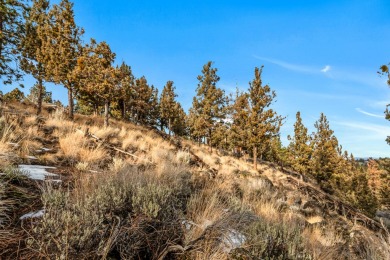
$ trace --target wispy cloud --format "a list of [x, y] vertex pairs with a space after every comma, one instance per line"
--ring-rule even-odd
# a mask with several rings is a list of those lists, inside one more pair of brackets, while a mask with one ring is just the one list
[[310, 66], [290, 63], [286, 61], [270, 58], [253, 55], [254, 58], [271, 63], [292, 71], [310, 74], [314, 74], [323, 75], [334, 80], [344, 82], [354, 82], [360, 84], [367, 85], [378, 88], [387, 88], [386, 79], [378, 77], [376, 71], [372, 70], [364, 70], [357, 68], [352, 68], [344, 69], [336, 68], [332, 66], [328, 65], [322, 66], [324, 67]]
[[289, 70], [298, 72], [314, 74], [316, 73], [320, 73], [321, 71], [322, 70], [314, 67], [301, 65], [289, 63], [285, 61], [270, 58], [262, 57], [254, 55], [253, 57], [260, 60], [272, 63], [279, 66]]
[[357, 110], [358, 112], [368, 116], [379, 118], [384, 118], [384, 116], [382, 115], [374, 114], [363, 110], [359, 108], [356, 108], [356, 112]]
[[360, 130], [365, 130], [367, 135], [374, 134], [376, 135], [372, 137], [376, 137], [384, 140], [390, 133], [390, 127], [381, 125], [379, 124], [374, 124], [362, 122], [335, 122], [336, 124], [341, 125], [347, 127], [351, 129]]
[[331, 66], [330, 65], [326, 65], [322, 70], [321, 68], [321, 72], [326, 73], [331, 70]]

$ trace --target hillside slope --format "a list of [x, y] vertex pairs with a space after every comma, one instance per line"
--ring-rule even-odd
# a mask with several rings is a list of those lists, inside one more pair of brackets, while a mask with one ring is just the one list
[[[0, 123], [0, 178], [0, 258], [45, 258], [80, 259], [89, 258], [134, 259], [356, 259], [390, 259], [390, 236], [385, 227], [376, 220], [371, 219], [349, 205], [319, 189], [316, 184], [306, 177], [265, 162], [260, 164], [257, 171], [252, 170], [251, 164], [245, 160], [209, 151], [207, 147], [179, 138], [172, 138], [159, 131], [113, 120], [111, 127], [103, 128], [102, 118], [77, 115], [74, 122], [66, 120], [63, 111], [59, 110], [37, 117], [33, 115], [31, 107], [21, 104], [13, 104], [3, 109]], [[18, 169], [18, 165], [42, 165], [56, 167], [47, 170], [56, 175], [40, 180], [30, 180]], [[20, 219], [23, 215], [33, 211], [41, 214]]]

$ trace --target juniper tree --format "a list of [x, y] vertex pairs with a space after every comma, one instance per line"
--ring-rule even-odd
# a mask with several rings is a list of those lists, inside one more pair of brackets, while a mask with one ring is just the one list
[[77, 67], [77, 75], [81, 78], [80, 82], [82, 91], [90, 96], [96, 97], [104, 103], [104, 125], [108, 127], [109, 121], [109, 111], [111, 102], [118, 93], [119, 79], [119, 69], [114, 68], [112, 65], [115, 59], [115, 53], [112, 52], [109, 46], [106, 42], [97, 43], [94, 39], [91, 39], [91, 43], [85, 49], [83, 55], [79, 59]]
[[171, 136], [172, 124], [173, 121], [177, 115], [176, 107], [176, 103], [175, 99], [177, 96], [175, 93], [175, 88], [173, 85], [173, 81], [168, 81], [164, 87], [161, 94], [160, 99], [159, 107], [160, 111], [160, 118], [161, 130], [165, 129], [163, 128], [168, 128], [169, 134]]
[[290, 163], [292, 168], [296, 171], [300, 173], [306, 173], [308, 169], [312, 150], [310, 146], [310, 135], [308, 135], [308, 129], [303, 125], [301, 116], [299, 110], [296, 114], [296, 121], [294, 125], [294, 136], [288, 136], [288, 139], [290, 142], [288, 149], [290, 156]]
[[48, 17], [49, 1], [45, 0], [34, 0], [31, 9], [25, 16], [25, 28], [20, 47], [21, 53], [20, 64], [23, 71], [32, 75], [37, 80], [34, 88], [36, 95], [33, 102], [37, 104], [37, 115], [41, 114], [43, 95], [44, 97], [44, 90], [43, 81], [46, 77], [45, 58], [42, 54], [42, 50], [44, 52], [42, 43], [47, 36], [46, 31], [49, 22]]
[[27, 9], [25, 1], [21, 0], [0, 0], [0, 78], [3, 84], [11, 84], [13, 80], [19, 80], [22, 76], [19, 70], [17, 61], [20, 53], [18, 50], [24, 29], [23, 18], [23, 14]]
[[192, 125], [191, 126], [198, 137], [207, 137], [210, 150], [212, 150], [212, 135], [218, 121], [225, 118], [225, 112], [227, 101], [224, 91], [216, 86], [217, 83], [220, 79], [216, 73], [217, 69], [212, 67], [212, 62], [210, 61], [204, 65], [202, 70], [202, 74], [197, 77], [199, 81], [196, 91], [196, 96], [193, 101], [192, 110], [193, 115], [196, 119], [191, 121]]
[[81, 46], [80, 44], [83, 31], [75, 22], [74, 16], [73, 5], [69, 0], [62, 0], [59, 4], [52, 7], [48, 14], [49, 18], [49, 22], [45, 27], [45, 36], [42, 42], [41, 54], [46, 68], [47, 80], [52, 81], [57, 84], [62, 84], [68, 91], [69, 114], [69, 118], [73, 120], [74, 100], [74, 95], [77, 90], [79, 84], [75, 75], [75, 69], [77, 65], [77, 60], [81, 53]]
[[257, 155], [259, 152], [261, 158], [267, 147], [270, 147], [270, 140], [279, 134], [279, 130], [282, 124], [283, 117], [279, 116], [273, 109], [269, 108], [276, 97], [276, 93], [267, 85], [263, 85], [261, 77], [263, 66], [260, 69], [256, 67], [255, 70], [255, 77], [252, 82], [249, 83], [249, 97], [250, 113], [248, 123], [249, 134], [248, 145], [253, 151], [254, 169], [257, 169]]

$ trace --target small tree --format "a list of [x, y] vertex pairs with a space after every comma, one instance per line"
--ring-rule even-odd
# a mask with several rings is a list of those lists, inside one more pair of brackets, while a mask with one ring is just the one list
[[11, 84], [13, 80], [19, 80], [22, 76], [19, 70], [18, 66], [17, 61], [20, 55], [18, 48], [20, 45], [24, 28], [23, 21], [23, 13], [26, 9], [25, 0], [1, 0], [0, 3], [0, 78], [3, 84]]
[[312, 150], [310, 146], [310, 137], [308, 134], [308, 129], [303, 125], [301, 116], [299, 110], [296, 114], [296, 121], [294, 125], [294, 137], [288, 136], [288, 139], [290, 142], [288, 149], [290, 156], [290, 161], [292, 168], [296, 171], [300, 173], [307, 173], [311, 156]]
[[54, 6], [48, 13], [50, 22], [45, 27], [45, 36], [42, 41], [41, 53], [43, 62], [46, 67], [46, 76], [47, 80], [52, 81], [57, 84], [62, 84], [68, 91], [69, 117], [73, 121], [74, 103], [74, 95], [79, 85], [77, 79], [75, 76], [75, 71], [77, 64], [77, 60], [81, 53], [80, 37], [83, 33], [83, 29], [79, 28], [76, 24], [74, 18], [73, 4], [68, 0], [61, 0], [60, 4]]
[[22, 41], [20, 46], [21, 54], [20, 62], [22, 70], [32, 75], [36, 80], [36, 84], [34, 87], [34, 91], [36, 95], [33, 102], [37, 104], [37, 115], [41, 114], [42, 106], [42, 102], [44, 94], [44, 90], [43, 81], [46, 77], [45, 58], [42, 54], [43, 42], [47, 36], [46, 31], [49, 22], [48, 17], [49, 1], [45, 0], [34, 0], [30, 10], [25, 17], [25, 29]]
[[34, 85], [34, 86], [30, 88], [30, 92], [27, 97], [28, 100], [34, 103], [39, 103], [39, 101], [37, 100], [41, 99], [42, 101], [40, 102], [52, 103], [52, 92], [46, 90], [45, 86]]
[[91, 38], [91, 43], [85, 49], [84, 53], [79, 59], [77, 70], [78, 77], [81, 77], [80, 83], [82, 83], [82, 91], [90, 96], [95, 96], [104, 103], [104, 124], [107, 128], [109, 124], [109, 117], [110, 103], [116, 96], [118, 92], [119, 80], [119, 70], [112, 67], [115, 57], [115, 53], [112, 52], [108, 44], [104, 42], [97, 44], [95, 40]]
[[119, 92], [118, 105], [120, 109], [121, 113], [121, 117], [123, 121], [127, 119], [128, 109], [129, 104], [130, 106], [131, 101], [134, 97], [134, 84], [135, 79], [132, 73], [131, 67], [126, 64], [123, 62], [119, 68], [118, 67], [119, 73]]
[[172, 123], [171, 121], [171, 126], [172, 132], [176, 135], [180, 136], [184, 136], [188, 134], [187, 123], [187, 117], [185, 112], [181, 106], [179, 102], [178, 101], [175, 105], [175, 108], [174, 108], [176, 116], [174, 117]]
[[256, 66], [255, 71], [255, 77], [252, 82], [249, 83], [249, 97], [250, 113], [247, 127], [249, 130], [249, 138], [248, 142], [250, 147], [252, 148], [254, 164], [254, 169], [257, 169], [257, 155], [259, 152], [261, 160], [267, 147], [270, 147], [270, 142], [275, 136], [279, 135], [279, 130], [282, 124], [283, 118], [276, 113], [273, 109], [269, 108], [276, 97], [275, 91], [271, 91], [271, 88], [267, 85], [263, 85], [261, 77], [263, 66], [259, 70]]
[[338, 166], [339, 161], [338, 146], [338, 141], [334, 134], [333, 130], [330, 129], [329, 123], [325, 115], [321, 112], [320, 118], [315, 124], [316, 131], [313, 135], [311, 143], [311, 147], [313, 148], [313, 152], [312, 157], [310, 163], [310, 171], [316, 178], [319, 182], [323, 188], [329, 188], [329, 182]]
[[217, 87], [216, 85], [220, 78], [216, 75], [217, 69], [212, 67], [212, 62], [210, 61], [203, 66], [202, 74], [197, 77], [199, 83], [196, 90], [197, 94], [193, 101], [192, 110], [193, 116], [198, 118], [191, 121], [192, 125], [191, 126], [199, 136], [208, 138], [208, 143], [210, 147], [210, 151], [212, 151], [212, 135], [218, 121], [225, 118], [227, 101], [224, 91]]
[[169, 134], [171, 136], [172, 124], [175, 118], [178, 114], [177, 115], [177, 110], [175, 98], [177, 96], [175, 93], [175, 88], [173, 85], [173, 81], [168, 81], [164, 87], [161, 94], [160, 99], [159, 107], [160, 109], [160, 119], [161, 129], [163, 132], [164, 128], [168, 128]]
[[249, 124], [250, 107], [249, 104], [249, 95], [246, 93], [240, 93], [237, 89], [235, 100], [231, 108], [232, 122], [230, 130], [230, 141], [233, 146], [235, 153], [241, 155], [243, 149], [248, 149], [249, 128], [248, 130]]
[[133, 122], [138, 124], [152, 126], [156, 126], [159, 112], [158, 99], [158, 90], [153, 86], [149, 86], [145, 77], [141, 77], [135, 81], [133, 99], [130, 101], [131, 115]]
[[5, 94], [3, 98], [4, 102], [12, 102], [14, 101], [21, 102], [25, 97], [24, 93], [17, 88], [16, 88], [11, 91]]

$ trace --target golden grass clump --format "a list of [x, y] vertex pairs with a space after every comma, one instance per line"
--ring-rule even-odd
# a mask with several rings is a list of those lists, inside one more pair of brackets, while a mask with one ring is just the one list
[[59, 144], [64, 157], [71, 162], [85, 162], [90, 164], [98, 163], [107, 158], [107, 153], [104, 148], [100, 145], [91, 144], [89, 140], [85, 138], [82, 132], [73, 132], [59, 138]]

